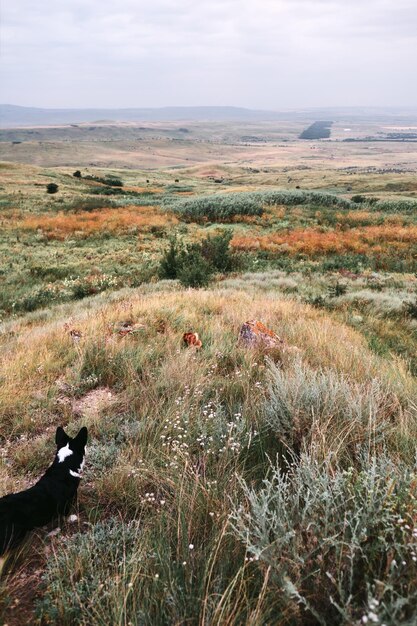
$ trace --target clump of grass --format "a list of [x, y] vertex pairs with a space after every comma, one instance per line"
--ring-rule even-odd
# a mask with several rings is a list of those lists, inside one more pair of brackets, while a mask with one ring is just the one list
[[108, 623], [119, 624], [120, 605], [115, 601], [119, 593], [123, 599], [134, 601], [134, 595], [128, 585], [130, 580], [134, 580], [140, 571], [140, 567], [136, 569], [135, 565], [141, 554], [140, 542], [141, 538], [138, 522], [123, 523], [115, 518], [95, 524], [89, 532], [75, 534], [67, 544], [64, 551], [59, 549], [51, 558], [44, 576], [45, 594], [42, 600], [38, 602], [37, 613], [40, 622], [45, 619], [50, 623], [68, 624], [98, 623], [95, 606], [100, 607], [99, 611], [103, 615], [107, 615]]

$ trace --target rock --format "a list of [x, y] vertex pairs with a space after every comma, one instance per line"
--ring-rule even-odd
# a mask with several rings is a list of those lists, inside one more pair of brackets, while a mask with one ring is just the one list
[[67, 521], [70, 523], [74, 523], [78, 521], [78, 516], [76, 514], [72, 514], [68, 516]]
[[190, 332], [186, 333], [184, 333], [183, 338], [183, 342], [187, 347], [191, 347], [197, 349], [197, 350], [202, 348], [202, 343], [200, 339], [198, 333]]
[[261, 322], [257, 320], [250, 320], [243, 324], [239, 332], [238, 342], [245, 347], [262, 347], [267, 348], [282, 347], [285, 345], [283, 340], [274, 332], [268, 328]]

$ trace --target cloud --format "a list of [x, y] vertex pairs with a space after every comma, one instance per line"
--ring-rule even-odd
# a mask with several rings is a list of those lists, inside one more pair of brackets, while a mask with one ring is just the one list
[[414, 0], [310, 0], [157, 0], [151, 2], [142, 0], [48, 0], [3, 0], [1, 35], [0, 77], [3, 101], [44, 106], [161, 106], [169, 104], [233, 104], [266, 108], [345, 104], [417, 104], [417, 88], [413, 80], [417, 43], [417, 5]]

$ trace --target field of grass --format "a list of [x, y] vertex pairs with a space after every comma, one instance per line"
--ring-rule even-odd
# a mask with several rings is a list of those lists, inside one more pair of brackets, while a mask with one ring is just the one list
[[[92, 157], [92, 147], [54, 132], [72, 158], [58, 167], [12, 162], [5, 150], [0, 173], [0, 495], [31, 485], [52, 460], [56, 425], [64, 425], [72, 435], [82, 424], [89, 427], [90, 438], [75, 523], [62, 520], [60, 533], [48, 537], [48, 529], [39, 530], [5, 566], [0, 583], [0, 622], [12, 626], [23, 624], [67, 626], [263, 625], [294, 626], [381, 624], [410, 626], [417, 621], [417, 378], [417, 204], [414, 169], [417, 158], [407, 144], [373, 147], [297, 140], [298, 126], [284, 127], [282, 152], [277, 144], [280, 131], [271, 127], [265, 143], [248, 146], [246, 162], [236, 137], [256, 137], [261, 128], [229, 129], [217, 126], [216, 159], [178, 168], [172, 155], [182, 158], [188, 148], [176, 140], [177, 130], [168, 124], [164, 136], [149, 141], [155, 154], [162, 142], [171, 146], [152, 170], [86, 166], [76, 160], [81, 150]], [[229, 271], [212, 273], [206, 289], [185, 289], [178, 280], [161, 280], [160, 262], [172, 239], [189, 250], [219, 233], [231, 233]], [[285, 340], [280, 349], [245, 348], [237, 342], [240, 325], [251, 318], [260, 320]], [[199, 352], [183, 347], [181, 337], [186, 331], [198, 331], [204, 346]], [[207, 137], [190, 140], [193, 153], [201, 157]], [[115, 139], [128, 156], [130, 143], [121, 130]], [[122, 188], [106, 184], [109, 177], [122, 179]], [[59, 185], [55, 195], [45, 191], [48, 183]], [[135, 332], [118, 332], [128, 322]]]

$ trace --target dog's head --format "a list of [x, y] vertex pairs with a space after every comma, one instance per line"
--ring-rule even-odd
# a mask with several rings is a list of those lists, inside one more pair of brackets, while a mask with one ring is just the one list
[[76, 436], [77, 437], [72, 438], [66, 433], [62, 427], [58, 427], [56, 431], [56, 435], [55, 439], [57, 447], [56, 463], [66, 468], [73, 477], [80, 478], [81, 476], [84, 464], [85, 450], [88, 432], [86, 427], [82, 427]]

